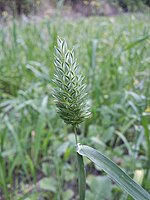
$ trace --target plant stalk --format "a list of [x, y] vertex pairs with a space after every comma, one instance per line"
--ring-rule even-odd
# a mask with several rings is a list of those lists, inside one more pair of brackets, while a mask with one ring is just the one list
[[[84, 156], [80, 155], [77, 151], [76, 155], [77, 153], [77, 157], [78, 173], [78, 178], [79, 194], [79, 200], [85, 200], [86, 183], [85, 171], [83, 157]], [[74, 131], [75, 135], [76, 147], [78, 143], [77, 136], [77, 128], [78, 127], [74, 126]]]

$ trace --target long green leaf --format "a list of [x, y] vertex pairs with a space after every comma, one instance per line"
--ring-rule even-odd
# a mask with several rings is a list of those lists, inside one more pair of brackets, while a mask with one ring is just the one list
[[25, 158], [22, 146], [21, 147], [21, 143], [17, 133], [14, 128], [12, 124], [9, 122], [7, 117], [6, 116], [5, 121], [6, 125], [12, 136], [14, 140], [14, 143], [16, 147], [17, 152], [23, 167], [24, 170], [27, 174], [27, 170], [25, 161], [24, 157]]
[[88, 157], [88, 158], [101, 168], [114, 180], [119, 184], [121, 188], [127, 192], [136, 200], [150, 200], [150, 194], [146, 191], [131, 178], [122, 170], [112, 161], [104, 155], [98, 151], [88, 146], [78, 144], [77, 147], [77, 151], [80, 155]]
[[2, 190], [4, 193], [5, 198], [8, 199], [9, 199], [9, 195], [7, 189], [6, 175], [6, 171], [3, 158], [1, 154], [1, 151], [0, 153], [0, 183]]
[[143, 115], [142, 119], [142, 123], [144, 130], [146, 140], [147, 146], [147, 155], [148, 159], [147, 166], [146, 176], [147, 178], [150, 169], [149, 165], [150, 167], [150, 132], [148, 126], [149, 126], [150, 118], [148, 115]]
[[35, 129], [36, 134], [34, 146], [34, 158], [35, 164], [37, 164], [39, 152], [40, 150], [40, 145], [42, 136], [42, 132], [45, 125], [45, 115], [47, 107], [48, 100], [48, 96], [46, 95], [43, 99], [41, 104], [41, 108], [39, 118], [38, 118], [36, 130]]

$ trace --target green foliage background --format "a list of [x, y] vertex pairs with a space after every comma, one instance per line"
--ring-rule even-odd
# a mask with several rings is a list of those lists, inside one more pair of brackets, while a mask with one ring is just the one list
[[[25, 17], [21, 20], [8, 23], [7, 26], [0, 24], [0, 143], [0, 197], [7, 199], [42, 199], [77, 199], [76, 169], [73, 130], [64, 124], [57, 114], [52, 95], [54, 67], [54, 47], [56, 44], [57, 34], [65, 38], [68, 42], [71, 48], [74, 44], [75, 53], [81, 68], [82, 72], [86, 78], [88, 96], [88, 103], [91, 107], [92, 117], [82, 124], [78, 130], [80, 142], [88, 144], [103, 152], [117, 163], [133, 177], [135, 170], [144, 170], [144, 178], [141, 185], [148, 191], [150, 191], [149, 178], [149, 164], [150, 160], [149, 149], [149, 118], [148, 111], [143, 118], [143, 114], [150, 104], [149, 77], [149, 64], [150, 60], [149, 55], [150, 51], [149, 46], [150, 40], [148, 23], [149, 17], [142, 14], [106, 18], [95, 18], [80, 19], [73, 21], [60, 18], [49, 20], [44, 19], [41, 21], [29, 21]], [[86, 199], [104, 199], [106, 192], [108, 199], [121, 199], [123, 194], [119, 188], [109, 180], [103, 172], [87, 160], [85, 160], [88, 172], [87, 177], [87, 185], [89, 186]], [[96, 193], [97, 197], [93, 197], [96, 187], [105, 193]], [[103, 184], [107, 184], [107, 191], [104, 190]]]

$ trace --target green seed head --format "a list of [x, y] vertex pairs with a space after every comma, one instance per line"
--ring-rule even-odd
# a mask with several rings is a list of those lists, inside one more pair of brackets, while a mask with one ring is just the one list
[[53, 97], [54, 95], [56, 105], [58, 109], [58, 112], [60, 116], [67, 124], [71, 124], [75, 126], [79, 124], [83, 121], [90, 116], [90, 112], [88, 110], [86, 99], [87, 95], [86, 91], [85, 93], [86, 86], [83, 82], [84, 77], [79, 73], [78, 66], [74, 57], [74, 51], [72, 50], [68, 50], [66, 41], [61, 39], [58, 36], [57, 43], [57, 47], [55, 47], [55, 62], [54, 60], [55, 67], [54, 82], [56, 86], [54, 90]]

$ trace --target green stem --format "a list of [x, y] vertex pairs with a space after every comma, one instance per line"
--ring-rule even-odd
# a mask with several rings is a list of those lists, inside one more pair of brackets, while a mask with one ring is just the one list
[[2, 190], [6, 199], [9, 200], [10, 199], [8, 190], [7, 189], [6, 176], [6, 172], [3, 158], [1, 154], [1, 151], [0, 153], [0, 171], [1, 185]]
[[[81, 200], [85, 200], [86, 183], [85, 171], [84, 166], [83, 156], [77, 153], [77, 157], [78, 171], [78, 176], [79, 192], [79, 199]], [[74, 130], [75, 136], [76, 145], [78, 144], [77, 135], [77, 128], [78, 127], [74, 126]]]
[[76, 126], [72, 127], [74, 128], [74, 131], [76, 144], [76, 146], [78, 142], [77, 137], [77, 127]]
[[148, 127], [149, 121], [148, 116], [143, 116], [142, 119], [142, 123], [144, 130], [146, 140], [147, 146], [147, 150], [148, 148], [147, 153], [148, 160], [147, 163], [147, 168], [145, 176], [145, 178], [147, 178], [149, 173], [150, 159], [150, 135]]

